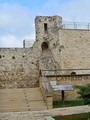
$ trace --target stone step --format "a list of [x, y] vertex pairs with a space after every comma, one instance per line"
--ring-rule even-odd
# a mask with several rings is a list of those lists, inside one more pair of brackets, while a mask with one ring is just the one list
[[47, 108], [46, 104], [43, 99], [43, 97], [41, 93], [40, 88], [24, 88], [22, 89], [0, 89], [0, 112], [16, 112], [16, 111], [18, 112], [23, 111], [38, 110], [46, 110]]
[[10, 107], [12, 108], [9, 107], [7, 108], [0, 108], [0, 112], [19, 112], [28, 111], [30, 110], [26, 107], [22, 107], [14, 108]]
[[[6, 96], [2, 96], [0, 95], [0, 100], [2, 102], [10, 100], [9, 101], [16, 101], [17, 99], [18, 101], [26, 100], [28, 99], [32, 101], [32, 100], [38, 100], [38, 101], [42, 101], [43, 100], [43, 97], [42, 96], [38, 96], [38, 95], [35, 96], [35, 95], [29, 95], [29, 94], [28, 95], [25, 95], [25, 96], [23, 95], [23, 96], [18, 96], [16, 97], [12, 95], [12, 96], [8, 96], [6, 95]], [[7, 96], [7, 97], [6, 97]]]

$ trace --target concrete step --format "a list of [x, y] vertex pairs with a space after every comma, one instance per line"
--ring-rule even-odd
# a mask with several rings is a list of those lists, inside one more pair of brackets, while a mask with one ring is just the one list
[[46, 104], [43, 99], [40, 89], [41, 88], [23, 88], [21, 89], [0, 89], [0, 112], [17, 112], [24, 111], [28, 111], [33, 110], [31, 111], [36, 110], [46, 110], [47, 108]]

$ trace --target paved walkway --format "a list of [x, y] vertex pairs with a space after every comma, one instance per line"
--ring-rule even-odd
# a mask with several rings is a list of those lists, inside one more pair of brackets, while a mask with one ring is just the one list
[[79, 113], [86, 112], [90, 112], [90, 106], [78, 106], [76, 107], [72, 107], [60, 108], [48, 110], [38, 111], [23, 112], [12, 112], [0, 113], [0, 120], [55, 120], [50, 116], [61, 115], [65, 115]]

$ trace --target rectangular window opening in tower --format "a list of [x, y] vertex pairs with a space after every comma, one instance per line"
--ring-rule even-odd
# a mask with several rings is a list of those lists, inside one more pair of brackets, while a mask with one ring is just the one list
[[48, 28], [47, 23], [44, 23], [44, 32], [47, 33], [48, 32]]

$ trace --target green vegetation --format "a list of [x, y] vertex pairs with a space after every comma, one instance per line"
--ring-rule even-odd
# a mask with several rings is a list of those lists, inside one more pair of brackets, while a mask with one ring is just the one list
[[75, 106], [79, 106], [84, 105], [84, 104], [83, 100], [74, 100], [70, 101], [65, 101], [64, 104], [63, 106], [62, 106], [62, 105], [61, 101], [54, 101], [53, 103], [53, 107], [56, 108], [62, 107], [66, 107]]
[[75, 88], [79, 89], [78, 94], [80, 95], [79, 99], [80, 97], [84, 102], [84, 104], [90, 104], [90, 84], [88, 84], [84, 86], [75, 86]]
[[63, 115], [61, 115], [53, 117], [55, 120], [89, 120], [90, 118], [90, 112], [86, 113], [82, 113], [78, 114], [66, 115], [61, 116]]
[[76, 89], [79, 89], [78, 94], [80, 95], [78, 100], [66, 101], [65, 101], [63, 106], [61, 102], [62, 101], [54, 101], [53, 104], [54, 108], [64, 107], [62, 106], [66, 107], [75, 106], [79, 106], [87, 104], [90, 105], [90, 84], [88, 84], [84, 86], [75, 86]]

